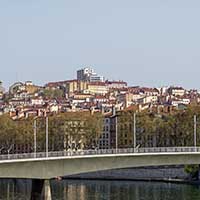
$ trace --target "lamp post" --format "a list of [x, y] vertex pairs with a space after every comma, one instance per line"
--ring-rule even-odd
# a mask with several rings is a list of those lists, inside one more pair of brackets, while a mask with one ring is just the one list
[[46, 157], [48, 157], [48, 117], [46, 117]]
[[116, 145], [115, 143], [116, 149], [116, 154], [118, 150], [118, 119], [116, 114], [116, 141], [115, 139]]
[[36, 119], [38, 118], [34, 118], [34, 156], [36, 159], [37, 147], [37, 138], [36, 140], [37, 136], [37, 123]]
[[198, 116], [194, 115], [194, 145], [196, 151], [197, 143], [197, 117]]
[[133, 124], [134, 122], [133, 126], [134, 124], [133, 129], [133, 133], [134, 135], [133, 138], [134, 136], [133, 141], [134, 141], [133, 144], [135, 150], [137, 144], [136, 141], [136, 114], [134, 111], [134, 120]]

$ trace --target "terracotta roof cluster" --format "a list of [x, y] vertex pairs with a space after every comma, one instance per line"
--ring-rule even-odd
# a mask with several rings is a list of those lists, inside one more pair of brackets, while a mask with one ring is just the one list
[[106, 86], [106, 83], [104, 82], [91, 82], [87, 85], [101, 86]]

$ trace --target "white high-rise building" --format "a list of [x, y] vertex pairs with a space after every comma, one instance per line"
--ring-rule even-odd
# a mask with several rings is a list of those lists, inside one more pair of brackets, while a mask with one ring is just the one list
[[83, 68], [85, 69], [81, 69], [77, 71], [77, 80], [82, 81], [90, 81], [90, 77], [93, 73], [94, 75], [94, 70], [91, 68]]
[[77, 80], [82, 81], [97, 82], [104, 82], [104, 80], [105, 80], [103, 76], [100, 76], [96, 73], [95, 72], [92, 68], [86, 67], [86, 68], [78, 70], [77, 73]]

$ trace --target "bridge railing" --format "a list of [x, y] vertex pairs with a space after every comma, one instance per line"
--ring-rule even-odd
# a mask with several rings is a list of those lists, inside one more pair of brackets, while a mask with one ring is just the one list
[[83, 150], [71, 151], [73, 150], [67, 151], [63, 151], [47, 152], [49, 153], [44, 152], [32, 153], [14, 154], [0, 155], [0, 160], [13, 160], [24, 159], [43, 158], [50, 157], [48, 158], [61, 157], [65, 157], [80, 156], [97, 155], [116, 154], [132, 154], [151, 153], [176, 153], [181, 152], [190, 153], [194, 152], [200, 153], [200, 147], [157, 147], [155, 148], [136, 148], [116, 149], [108, 149], [88, 150]]

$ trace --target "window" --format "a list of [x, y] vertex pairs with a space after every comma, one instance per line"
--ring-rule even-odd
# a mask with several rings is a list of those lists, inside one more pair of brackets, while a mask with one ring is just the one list
[[129, 129], [130, 133], [132, 130], [132, 126], [133, 125], [129, 124]]

